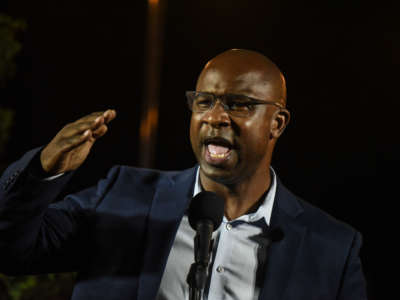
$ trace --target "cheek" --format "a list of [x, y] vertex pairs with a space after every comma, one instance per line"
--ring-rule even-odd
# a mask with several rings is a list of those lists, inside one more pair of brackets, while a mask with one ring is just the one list
[[265, 122], [256, 122], [249, 120], [243, 124], [242, 129], [242, 140], [247, 149], [249, 153], [256, 152], [261, 154], [265, 152], [268, 145], [269, 139], [270, 130], [269, 125]]

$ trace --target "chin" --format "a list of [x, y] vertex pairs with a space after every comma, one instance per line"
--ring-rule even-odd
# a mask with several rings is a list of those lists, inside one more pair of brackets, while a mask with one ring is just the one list
[[233, 184], [238, 181], [238, 174], [241, 173], [236, 171], [236, 172], [231, 169], [221, 168], [223, 167], [218, 166], [214, 166], [209, 164], [205, 162], [201, 162], [203, 163], [200, 163], [200, 167], [203, 174], [210, 179], [221, 184], [227, 185], [232, 184]]

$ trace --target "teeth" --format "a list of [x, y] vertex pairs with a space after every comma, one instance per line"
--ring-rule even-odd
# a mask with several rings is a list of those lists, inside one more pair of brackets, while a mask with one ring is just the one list
[[219, 154], [214, 153], [210, 153], [210, 156], [213, 158], [222, 158], [226, 157], [227, 153]]
[[207, 147], [208, 152], [211, 159], [220, 160], [228, 159], [226, 158], [228, 157], [230, 152], [228, 147], [223, 146], [219, 145], [212, 144], [208, 144]]

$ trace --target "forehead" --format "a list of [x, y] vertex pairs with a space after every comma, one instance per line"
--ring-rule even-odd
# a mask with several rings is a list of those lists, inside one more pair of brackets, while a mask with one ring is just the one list
[[238, 72], [238, 70], [222, 70], [215, 68], [211, 68], [203, 71], [199, 78], [196, 88], [197, 91], [202, 91], [217, 94], [241, 94], [255, 98], [262, 99], [272, 99], [274, 96], [274, 90], [272, 86], [265, 77], [264, 73], [258, 70], [249, 70]]

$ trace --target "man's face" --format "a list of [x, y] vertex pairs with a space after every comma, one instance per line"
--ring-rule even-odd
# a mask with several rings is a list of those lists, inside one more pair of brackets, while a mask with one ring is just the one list
[[[247, 117], [235, 117], [228, 114], [218, 100], [216, 104], [210, 111], [199, 113], [192, 112], [190, 131], [190, 137], [193, 150], [204, 175], [213, 180], [225, 184], [235, 184], [257, 172], [268, 172], [269, 164], [266, 153], [271, 145], [270, 135], [271, 117], [276, 108], [270, 105], [256, 105], [254, 113]], [[217, 95], [230, 94], [244, 95], [258, 99], [271, 101], [273, 97], [270, 86], [265, 82], [261, 73], [255, 69], [244, 73], [235, 71], [229, 68], [213, 68], [202, 73], [197, 84], [197, 91], [213, 93]]]

